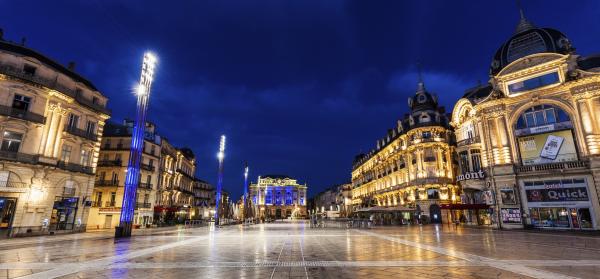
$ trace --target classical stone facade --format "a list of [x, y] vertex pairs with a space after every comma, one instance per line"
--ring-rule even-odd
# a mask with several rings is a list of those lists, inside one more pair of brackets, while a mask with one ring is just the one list
[[[121, 209], [123, 201], [126, 171], [128, 166], [132, 134], [134, 122], [126, 119], [122, 124], [108, 122], [104, 129], [93, 196], [88, 225], [89, 229], [111, 229], [119, 225]], [[161, 147], [161, 138], [156, 132], [156, 126], [148, 121], [145, 126], [144, 144], [143, 148], [140, 179], [137, 189], [136, 205], [134, 213], [134, 225], [143, 226], [152, 224], [154, 215], [153, 210], [155, 204], [159, 172], [158, 165], [160, 161]]]
[[351, 195], [352, 187], [351, 183], [347, 183], [334, 186], [317, 194], [314, 198], [311, 199], [310, 204], [312, 204], [309, 209], [309, 214], [324, 214], [330, 218], [343, 218], [350, 217], [352, 213], [352, 199]]
[[258, 176], [258, 183], [251, 183], [249, 187], [249, 195], [255, 217], [260, 218], [273, 219], [279, 219], [291, 217], [298, 218], [303, 218], [307, 216], [306, 195], [307, 185], [298, 184], [297, 180], [285, 175], [266, 175], [264, 176]]
[[[497, 225], [506, 228], [522, 228], [526, 226], [545, 228], [584, 229], [600, 229], [600, 209], [598, 201], [600, 186], [600, 56], [583, 57], [576, 53], [565, 35], [554, 29], [536, 27], [522, 17], [513, 36], [498, 49], [491, 66], [489, 84], [470, 89], [455, 105], [452, 116], [452, 124], [456, 130], [459, 173], [464, 179], [459, 182], [465, 190], [464, 201], [470, 203], [485, 203], [491, 208], [489, 217]], [[483, 172], [484, 176], [470, 174]]]
[[36, 51], [24, 46], [3, 40], [0, 33], [0, 237], [84, 231], [87, 225], [101, 136], [105, 122], [111, 113], [106, 109], [107, 98], [100, 93], [93, 84], [75, 72], [73, 63], [66, 68]]
[[[414, 211], [419, 216], [429, 216], [432, 222], [442, 222], [441, 204], [452, 204], [457, 202], [460, 190], [455, 183], [454, 168], [452, 157], [454, 151], [453, 136], [444, 108], [438, 105], [437, 97], [425, 90], [424, 82], [420, 81], [414, 97], [409, 98], [410, 113], [406, 114], [403, 119], [399, 120], [396, 128], [390, 129], [385, 137], [377, 142], [377, 147], [367, 154], [359, 154], [355, 159], [352, 172], [352, 199], [356, 210], [368, 210], [367, 208], [377, 206], [396, 207], [398, 211]], [[404, 215], [404, 219], [412, 219], [411, 215]]]

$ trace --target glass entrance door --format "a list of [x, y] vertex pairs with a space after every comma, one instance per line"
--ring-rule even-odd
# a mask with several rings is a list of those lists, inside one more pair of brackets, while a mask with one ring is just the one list
[[10, 232], [12, 225], [13, 218], [15, 211], [17, 199], [16, 198], [12, 198], [0, 197], [0, 237], [7, 237]]

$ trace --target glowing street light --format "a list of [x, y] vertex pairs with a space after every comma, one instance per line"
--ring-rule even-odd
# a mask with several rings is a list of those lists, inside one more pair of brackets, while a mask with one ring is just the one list
[[218, 160], [219, 164], [218, 173], [217, 190], [216, 197], [216, 205], [214, 219], [215, 217], [215, 222], [218, 226], [219, 222], [221, 201], [222, 192], [223, 176], [224, 166], [223, 166], [225, 154], [225, 146], [226, 138], [223, 134], [220, 139], [219, 151], [217, 155]]
[[245, 163], [244, 174], [244, 187], [243, 206], [243, 219], [247, 218], [248, 213], [249, 211], [247, 199], [248, 199], [248, 182], [249, 168], [247, 162]]
[[156, 56], [147, 51], [144, 55], [140, 80], [135, 90], [137, 98], [136, 116], [132, 135], [130, 153], [126, 174], [123, 200], [120, 218], [120, 223], [115, 232], [115, 237], [130, 237], [133, 223], [133, 217], [135, 208], [137, 189], [140, 178], [140, 169], [142, 158], [143, 147], [146, 117], [150, 92], [157, 60]]

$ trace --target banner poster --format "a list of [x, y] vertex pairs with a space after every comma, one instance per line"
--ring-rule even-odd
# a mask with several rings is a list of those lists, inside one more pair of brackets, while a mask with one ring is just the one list
[[531, 165], [536, 164], [569, 161], [577, 160], [577, 156], [576, 149], [572, 134], [570, 130], [562, 130], [564, 131], [559, 131], [540, 134], [521, 137], [518, 138], [519, 150], [523, 165]]
[[501, 211], [502, 222], [506, 224], [518, 224], [522, 223], [521, 214], [520, 209], [516, 208], [512, 209], [513, 208], [502, 208]]

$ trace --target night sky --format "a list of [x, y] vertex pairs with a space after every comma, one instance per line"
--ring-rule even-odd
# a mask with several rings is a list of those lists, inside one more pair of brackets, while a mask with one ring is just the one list
[[[160, 59], [150, 101], [149, 120], [157, 124], [159, 133], [177, 147], [191, 147], [197, 156], [197, 176], [214, 184], [217, 176], [216, 154], [220, 134], [227, 134], [224, 187], [237, 199], [242, 192], [243, 161], [249, 161], [252, 180], [264, 173], [286, 174], [307, 182], [312, 195], [332, 185], [350, 181], [351, 163], [356, 153], [368, 151], [407, 110], [407, 99], [416, 89], [418, 62], [422, 65], [426, 88], [439, 95], [448, 112], [466, 89], [488, 80], [488, 67], [497, 48], [513, 34], [520, 15], [514, 1], [282, 1], [116, 1], [112, 0], [60, 1], [0, 1], [0, 28], [4, 29], [5, 39], [17, 41], [26, 36], [28, 46], [66, 65], [70, 61], [77, 61], [77, 71], [90, 80], [108, 97], [113, 121], [134, 117], [135, 99], [131, 89], [138, 79], [143, 51], [152, 50]], [[567, 1], [523, 0], [525, 16], [538, 27], [553, 27], [563, 32], [571, 39], [579, 54], [586, 55], [600, 52], [600, 1]]]

